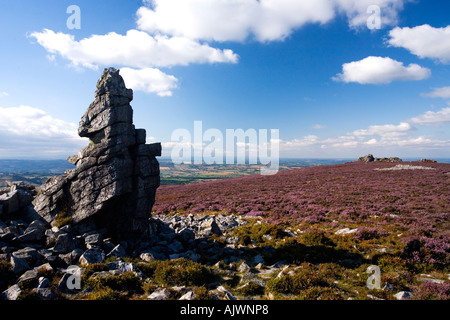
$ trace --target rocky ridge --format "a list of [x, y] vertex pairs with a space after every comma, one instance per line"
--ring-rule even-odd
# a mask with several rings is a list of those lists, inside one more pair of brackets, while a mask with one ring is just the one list
[[368, 154], [368, 155], [359, 158], [358, 161], [361, 162], [369, 163], [372, 162], [382, 162], [391, 163], [402, 162], [402, 159], [398, 158], [399, 157], [381, 158], [375, 158], [372, 154]]

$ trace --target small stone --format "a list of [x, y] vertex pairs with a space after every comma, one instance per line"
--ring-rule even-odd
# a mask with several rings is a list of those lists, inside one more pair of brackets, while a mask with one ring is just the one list
[[249, 272], [251, 268], [244, 262], [242, 262], [239, 267], [238, 270], [238, 272], [244, 273]]
[[166, 288], [162, 288], [164, 289], [159, 289], [150, 294], [147, 299], [152, 300], [167, 300], [170, 296], [170, 291]]
[[75, 238], [69, 234], [60, 234], [57, 239], [53, 250], [57, 253], [67, 253], [73, 250], [77, 247]]
[[139, 257], [140, 257], [140, 259], [146, 262], [150, 262], [156, 259], [154, 258], [153, 254], [152, 254], [148, 252], [144, 252], [146, 253], [141, 253]]
[[401, 291], [394, 295], [394, 297], [398, 300], [407, 300], [412, 298], [413, 296], [411, 292], [407, 291]]
[[51, 282], [46, 278], [44, 277], [40, 277], [38, 280], [38, 284], [37, 288], [39, 289], [40, 288], [47, 288], [51, 286]]
[[194, 300], [196, 297], [195, 293], [191, 291], [188, 292], [182, 296], [179, 300]]
[[50, 288], [36, 288], [32, 291], [35, 292], [41, 300], [54, 300], [58, 298], [58, 294], [57, 294]]
[[100, 246], [102, 243], [102, 238], [101, 234], [97, 233], [93, 234], [92, 234], [85, 237], [85, 244], [87, 245], [91, 245]]
[[26, 271], [22, 276], [21, 275], [17, 281], [18, 284], [24, 282], [28, 282], [33, 281], [38, 279], [38, 271], [35, 269], [34, 269]]
[[17, 275], [22, 273], [30, 269], [30, 267], [27, 262], [26, 259], [22, 258], [17, 258], [13, 256], [11, 256], [10, 261], [10, 263], [12, 267], [12, 271]]

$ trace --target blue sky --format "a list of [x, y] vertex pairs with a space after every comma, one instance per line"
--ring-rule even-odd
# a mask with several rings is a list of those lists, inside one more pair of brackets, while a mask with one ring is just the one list
[[[0, 37], [2, 44], [0, 52], [0, 158], [35, 158], [44, 159], [65, 158], [87, 145], [87, 141], [77, 137], [78, 122], [94, 97], [95, 85], [105, 67], [113, 66], [121, 69], [127, 85], [135, 91], [133, 105], [136, 127], [147, 129], [148, 141], [162, 141], [165, 155], [170, 154], [172, 132], [180, 127], [193, 131], [194, 121], [202, 120], [204, 129], [280, 129], [280, 157], [323, 158], [353, 158], [370, 153], [380, 157], [386, 156], [450, 158], [450, 3], [443, 1], [371, 0], [221, 0], [81, 1], [23, 1], [3, 0], [0, 5]], [[68, 29], [67, 20], [72, 16], [66, 10], [71, 4], [80, 7], [81, 29]], [[380, 9], [381, 28], [369, 30], [366, 21], [377, 17], [368, 8], [375, 5]]]

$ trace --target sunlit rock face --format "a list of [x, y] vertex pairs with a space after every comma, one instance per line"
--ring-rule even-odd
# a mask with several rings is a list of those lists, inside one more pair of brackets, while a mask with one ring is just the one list
[[133, 110], [130, 104], [133, 98], [133, 90], [127, 89], [118, 69], [105, 69], [97, 84], [94, 100], [82, 117], [78, 131], [79, 135], [90, 139], [90, 145], [67, 160], [77, 167], [67, 171], [62, 175], [50, 179], [40, 187], [39, 192], [33, 203], [36, 211], [47, 221], [51, 223], [59, 214], [71, 218], [72, 226], [82, 232], [93, 230], [104, 229], [111, 237], [122, 240], [137, 239], [147, 235], [148, 221], [155, 198], [156, 191], [160, 184], [159, 165], [156, 157], [161, 155], [161, 144], [146, 144], [146, 133], [144, 129], [135, 129], [133, 122]]

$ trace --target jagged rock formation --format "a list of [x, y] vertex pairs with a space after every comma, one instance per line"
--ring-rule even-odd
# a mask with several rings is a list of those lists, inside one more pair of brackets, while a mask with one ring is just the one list
[[82, 117], [78, 131], [80, 136], [90, 138], [90, 145], [82, 150], [77, 155], [69, 157], [68, 161], [77, 167], [66, 171], [63, 175], [51, 178], [40, 187], [38, 194], [33, 202], [35, 209], [47, 222], [51, 223], [57, 217], [65, 216], [71, 220], [73, 227], [81, 232], [106, 229], [106, 234], [118, 240], [138, 239], [146, 235], [148, 228], [148, 220], [154, 202], [156, 190], [160, 185], [159, 164], [155, 157], [161, 155], [161, 144], [146, 144], [146, 130], [134, 128], [133, 121], [133, 111], [130, 104], [133, 98], [133, 90], [127, 89], [118, 69], [105, 69], [97, 84], [95, 99]]
[[398, 158], [399, 157], [381, 158], [375, 158], [372, 154], [368, 154], [368, 155], [359, 158], [358, 161], [360, 162], [364, 162], [368, 163], [373, 162], [386, 162], [391, 163], [402, 162], [402, 159]]

